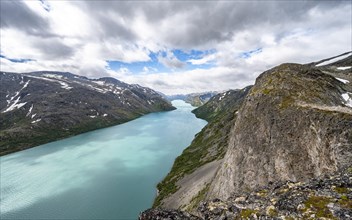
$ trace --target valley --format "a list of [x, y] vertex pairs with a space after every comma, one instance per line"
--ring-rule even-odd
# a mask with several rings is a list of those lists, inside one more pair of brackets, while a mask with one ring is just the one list
[[174, 110], [174, 107], [158, 93], [151, 89], [137, 85], [130, 85], [113, 78], [88, 79], [88, 78], [64, 72], [44, 72], [18, 73], [0, 72], [0, 81], [0, 155], [3, 155], [53, 141], [93, 130], [123, 123], [139, 117], [148, 113], [162, 111]]
[[158, 0], [148, 1], [114, 0], [65, 1], [45, 0], [0, 0], [0, 220], [261, 220], [352, 220], [352, 1], [314, 0], [295, 1], [275, 0], [231, 1], [227, 0], [195, 1]]
[[181, 101], [172, 101], [177, 110], [149, 114], [123, 124], [88, 132], [75, 136], [6, 155], [0, 157], [0, 174], [1, 184], [0, 199], [1, 219], [132, 219], [136, 219], [139, 213], [152, 206], [153, 200], [157, 192], [155, 186], [169, 171], [175, 158], [188, 146], [196, 133], [205, 125], [206, 121], [197, 118], [190, 112], [195, 108]]

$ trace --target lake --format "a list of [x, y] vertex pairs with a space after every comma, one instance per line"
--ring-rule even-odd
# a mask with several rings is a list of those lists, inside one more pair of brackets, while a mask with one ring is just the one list
[[162, 180], [170, 170], [175, 158], [190, 144], [196, 134], [206, 125], [206, 121], [196, 118], [191, 112], [194, 108], [190, 105], [182, 101], [177, 100], [172, 102], [177, 109], [169, 112], [152, 113], [123, 124], [86, 133], [19, 152], [0, 157], [0, 183], [1, 187], [0, 202], [1, 219], [137, 219], [140, 212], [151, 207], [156, 194], [156, 184]]

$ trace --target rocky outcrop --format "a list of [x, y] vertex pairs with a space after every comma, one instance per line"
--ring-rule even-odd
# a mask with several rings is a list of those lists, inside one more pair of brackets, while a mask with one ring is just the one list
[[[216, 219], [309, 219], [351, 219], [352, 215], [352, 167], [341, 172], [334, 173], [328, 176], [310, 179], [305, 182], [293, 182], [289, 181], [273, 182], [266, 186], [251, 192], [245, 193], [234, 193], [226, 200], [215, 199], [201, 202], [196, 211], [197, 215], [190, 218], [190, 214], [175, 210], [147, 210], [140, 215], [140, 219], [176, 219], [180, 216], [184, 217], [183, 219], [211, 220]], [[143, 217], [148, 216], [148, 218]]]
[[215, 199], [201, 203], [198, 209], [198, 215], [203, 219], [351, 219], [352, 215], [352, 169], [333, 174], [328, 177], [313, 178], [305, 182], [293, 182], [289, 181], [281, 182], [274, 182], [264, 187], [258, 189], [249, 193], [242, 193], [232, 194], [230, 198], [225, 201], [219, 199]]
[[98, 79], [90, 79], [69, 73], [59, 72], [46, 72], [17, 73], [0, 72], [0, 155], [2, 155], [49, 142], [55, 140], [95, 129], [119, 124], [151, 112], [170, 110], [174, 109], [170, 103], [164, 99], [156, 92], [148, 88], [137, 85], [130, 85], [122, 82], [116, 79], [107, 77]]
[[190, 214], [189, 213], [175, 210], [161, 209], [150, 209], [143, 212], [139, 215], [139, 220], [184, 220], [200, 220], [202, 219], [198, 217]]
[[229, 147], [222, 165], [210, 187], [209, 198], [216, 198], [225, 199], [229, 197], [231, 192], [237, 192], [250, 191], [258, 187], [264, 186], [275, 181], [300, 181], [337, 171], [352, 164], [352, 110], [342, 96], [351, 92], [345, 84], [333, 77], [312, 66], [295, 64], [284, 64], [265, 72], [257, 78], [255, 86], [251, 90], [240, 109], [229, 141]]
[[[205, 219], [227, 219], [226, 215], [221, 215], [218, 206], [210, 206], [200, 201], [218, 201], [219, 207], [224, 205], [223, 212], [234, 212], [227, 217], [244, 218], [256, 218], [258, 212], [265, 219], [276, 213], [280, 215], [289, 216], [290, 210], [283, 211], [285, 204], [291, 202], [298, 206], [291, 195], [287, 195], [288, 200], [277, 208], [273, 202], [261, 209], [253, 205], [254, 200], [243, 198], [236, 199], [250, 202], [250, 206], [238, 207], [232, 211], [230, 206], [237, 202], [232, 200], [235, 195], [248, 195], [259, 190], [277, 183], [279, 188], [294, 183], [302, 183], [311, 179], [313, 183], [318, 177], [328, 182], [329, 178], [335, 179], [333, 174], [352, 166], [352, 60], [351, 51], [339, 56], [313, 63], [303, 65], [297, 64], [283, 64], [265, 72], [258, 77], [255, 84], [242, 98], [235, 106], [225, 103], [226, 98], [221, 95], [215, 96], [207, 103], [193, 112], [199, 116], [205, 118], [210, 122], [195, 138], [191, 146], [184, 151], [176, 160], [174, 166], [169, 174], [158, 186], [160, 193], [155, 202], [154, 207], [174, 208], [188, 211]], [[328, 203], [321, 204], [324, 211], [329, 204], [328, 216], [332, 218], [348, 219], [351, 211], [351, 196], [350, 173], [347, 181], [344, 177], [344, 182], [338, 183], [341, 177], [336, 177], [336, 182], [330, 187], [346, 187], [344, 196], [340, 198], [335, 194], [328, 193]], [[191, 176], [196, 174], [214, 161], [220, 161], [220, 167], [213, 178], [197, 181]], [[317, 208], [313, 204], [298, 214], [293, 214], [293, 218], [315, 218], [320, 213], [310, 213]], [[307, 205], [321, 199], [319, 192], [304, 193], [305, 197], [301, 202]], [[215, 159], [207, 160], [212, 152], [221, 152]], [[178, 201], [184, 201], [187, 194], [188, 204], [181, 205]], [[213, 216], [203, 214], [208, 211], [218, 212]], [[203, 211], [195, 209], [199, 204], [203, 204]], [[318, 184], [315, 188], [327, 191]], [[192, 185], [186, 182], [187, 178], [192, 181]], [[168, 203], [170, 198], [174, 199], [173, 203]], [[270, 211], [274, 205], [276, 210]], [[299, 189], [294, 193], [300, 193]], [[185, 192], [182, 196], [179, 192]]]

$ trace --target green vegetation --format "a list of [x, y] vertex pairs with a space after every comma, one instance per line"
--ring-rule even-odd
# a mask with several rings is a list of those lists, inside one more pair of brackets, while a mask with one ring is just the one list
[[[340, 194], [341, 194], [341, 197], [338, 201], [339, 205], [343, 208], [350, 209], [352, 209], [352, 199], [350, 199], [347, 195], [349, 192], [349, 188], [345, 187], [335, 187], [334, 190], [336, 192]], [[346, 171], [349, 172], [349, 171], [350, 170]]]
[[273, 89], [264, 88], [263, 90], [263, 94], [264, 94], [268, 95], [272, 90]]
[[204, 188], [198, 192], [198, 193], [195, 197], [194, 196], [190, 202], [189, 207], [188, 205], [187, 211], [190, 211], [196, 208], [202, 200], [204, 200], [205, 197], [207, 192], [208, 192], [210, 185], [210, 183], [206, 184]]
[[283, 64], [276, 68], [269, 71], [258, 77], [256, 86], [252, 88], [250, 95], [254, 97], [259, 96], [269, 96], [260, 98], [276, 98], [275, 102], [280, 110], [284, 110], [294, 105], [298, 102], [305, 103], [314, 103], [320, 105], [330, 105], [337, 102], [339, 103], [340, 95], [339, 88], [334, 86], [334, 78], [326, 74], [303, 65], [293, 64]]
[[342, 195], [340, 200], [338, 201], [339, 205], [343, 208], [350, 209], [352, 209], [352, 199], [350, 199], [346, 196], [348, 195]]
[[347, 173], [351, 173], [352, 175], [352, 167], [350, 167], [347, 169]]
[[[190, 146], [185, 149], [179, 157], [177, 157], [169, 174], [157, 186], [159, 193], [154, 202], [153, 207], [156, 207], [161, 205], [163, 199], [179, 190], [176, 182], [186, 175], [192, 173], [198, 168], [212, 161], [222, 159], [225, 155], [228, 144], [228, 137], [232, 126], [235, 120], [236, 116], [235, 112], [239, 109], [246, 95], [250, 89], [250, 87], [245, 88], [245, 89], [237, 91], [232, 91], [228, 96], [230, 97], [225, 96], [220, 103], [218, 97], [211, 100], [204, 105], [198, 108], [193, 111], [197, 117], [205, 118], [209, 123], [195, 137]], [[208, 188], [204, 188], [202, 195], [206, 194]]]
[[283, 96], [280, 106], [281, 109], [285, 109], [294, 104], [295, 100], [290, 96], [285, 96], [284, 98]]
[[[211, 122], [198, 133], [195, 138], [192, 142], [190, 146], [185, 149], [180, 156], [177, 157], [170, 172], [169, 173], [162, 182], [160, 182], [157, 186], [159, 193], [157, 197], [154, 202], [154, 207], [161, 205], [161, 201], [169, 195], [177, 191], [178, 187], [176, 185], [177, 181], [186, 175], [191, 173], [203, 165], [215, 160], [220, 159], [224, 157], [227, 144], [227, 135], [229, 128], [224, 128], [227, 130], [225, 131], [221, 129], [216, 129], [217, 122]], [[212, 154], [208, 154], [211, 150]]]
[[250, 219], [252, 215], [259, 213], [255, 210], [251, 209], [242, 209], [240, 215], [241, 219]]
[[268, 215], [271, 217], [277, 217], [278, 215], [278, 211], [274, 208], [272, 208], [268, 210]]
[[327, 218], [334, 219], [334, 217], [327, 206], [331, 201], [331, 198], [320, 196], [310, 196], [304, 203], [304, 204], [306, 208], [302, 210], [305, 212], [309, 210], [308, 209], [314, 213], [316, 218], [323, 218], [323, 217]]
[[236, 109], [238, 110], [244, 99], [252, 87], [253, 86], [247, 86], [247, 87], [241, 90], [230, 90], [226, 92], [222, 93], [219, 94], [213, 97], [206, 103], [198, 108], [193, 110], [192, 112], [197, 116], [195, 117], [201, 118], [208, 121], [209, 122], [216, 120], [217, 118], [229, 113], [232, 113], [232, 109]]
[[268, 193], [268, 190], [263, 189], [263, 190], [258, 191], [257, 194], [258, 196], [262, 197], [266, 197]]
[[338, 187], [334, 188], [334, 192], [335, 190], [336, 192], [341, 194], [346, 193], [348, 193], [349, 189], [348, 191], [348, 188], [344, 187]]

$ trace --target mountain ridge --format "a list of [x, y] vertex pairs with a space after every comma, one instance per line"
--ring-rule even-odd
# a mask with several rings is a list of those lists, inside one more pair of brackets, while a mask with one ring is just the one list
[[[252, 193], [271, 184], [277, 184], [282, 181], [300, 183], [318, 178], [325, 182], [337, 172], [352, 169], [352, 90], [351, 86], [352, 78], [352, 58], [351, 51], [338, 56], [307, 64], [282, 64], [262, 73], [237, 109], [228, 108], [229, 115], [237, 115], [233, 120], [217, 122], [217, 106], [228, 106], [217, 98], [219, 103], [212, 105], [211, 101], [193, 111], [210, 120], [215, 129], [208, 137], [205, 128], [195, 138], [201, 144], [197, 146], [198, 151], [207, 153], [206, 141], [216, 137], [216, 132], [226, 125], [230, 128], [224, 155], [216, 160], [220, 165], [214, 168], [217, 174], [201, 187], [195, 187], [200, 181], [196, 181], [185, 191], [192, 192], [190, 205], [180, 205], [177, 200], [182, 201], [182, 197], [175, 198], [176, 203], [162, 203], [158, 196], [154, 205], [154, 218], [158, 217], [158, 210], [178, 209], [184, 216], [188, 212], [194, 216], [188, 214], [190, 219], [198, 217], [202, 219], [222, 219], [233, 218], [256, 219], [261, 208], [250, 208], [237, 203], [231, 199], [233, 194]], [[310, 199], [324, 199], [320, 190], [324, 191], [321, 185], [314, 186], [319, 190], [311, 193], [301, 201], [308, 207], [297, 211], [296, 207], [290, 211], [281, 212], [273, 202], [272, 205], [281, 216], [271, 215], [262, 216], [266, 219], [306, 218], [314, 220], [314, 216], [347, 219], [351, 212], [352, 188], [351, 177], [344, 182], [332, 187], [344, 187], [343, 201], [335, 194], [328, 194], [337, 198], [321, 205], [309, 204]], [[182, 189], [182, 184], [172, 190], [167, 190], [163, 198], [171, 197], [176, 194], [178, 190]], [[181, 170], [187, 166], [187, 159], [177, 166]], [[141, 219], [148, 219], [150, 210], [140, 215]], [[243, 204], [252, 204], [248, 197], [242, 197]], [[185, 152], [192, 151], [192, 145], [180, 155], [180, 159], [185, 156]], [[204, 207], [204, 212], [198, 210], [208, 201], [211, 206]], [[227, 215], [228, 212], [234, 212], [231, 207], [238, 211], [236, 215]], [[197, 167], [190, 175], [197, 173], [203, 167]], [[304, 193], [300, 187], [295, 193]], [[167, 181], [171, 178], [167, 177], [162, 181]], [[202, 175], [197, 177], [202, 180]], [[202, 166], [210, 165], [206, 163]], [[227, 208], [224, 203], [228, 204]]]
[[42, 71], [23, 73], [0, 72], [0, 82], [1, 86], [0, 91], [0, 138], [1, 142], [0, 147], [0, 154], [2, 155], [31, 147], [74, 135], [93, 130], [123, 123], [151, 112], [174, 110], [173, 106], [154, 90], [138, 85], [130, 85], [113, 78], [105, 77], [98, 79], [89, 79], [85, 77], [66, 72]]
[[187, 103], [191, 104], [192, 106], [197, 107], [201, 106], [210, 100], [213, 96], [218, 94], [220, 92], [212, 91], [207, 91], [209, 92], [194, 93], [186, 94], [182, 94], [170, 95], [166, 96], [169, 101], [170, 99], [170, 101], [178, 99], [183, 100]]

